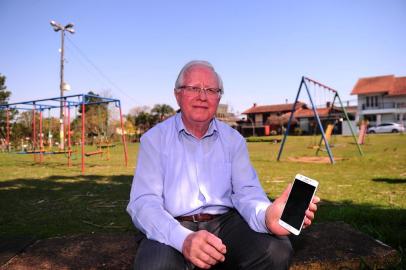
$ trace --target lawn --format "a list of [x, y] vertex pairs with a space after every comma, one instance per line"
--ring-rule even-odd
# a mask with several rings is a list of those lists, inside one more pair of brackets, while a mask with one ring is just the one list
[[[280, 145], [269, 142], [256, 142], [248, 143], [251, 159], [265, 190], [272, 199], [278, 196], [298, 172], [320, 181], [318, 193], [322, 200], [315, 222], [342, 220], [377, 239], [381, 240], [402, 252], [403, 264], [405, 259], [406, 235], [406, 135], [398, 134], [369, 135], [363, 148], [365, 155], [361, 158], [350, 137], [335, 137], [333, 150], [334, 156], [343, 158], [334, 165], [298, 163], [289, 161], [287, 157], [314, 156], [315, 150], [306, 147], [316, 140], [311, 137], [288, 137], [281, 161], [277, 163], [276, 158]], [[125, 210], [128, 199], [139, 144], [130, 144], [129, 149], [129, 167], [124, 167], [123, 162], [122, 146], [118, 145], [111, 150], [111, 160], [107, 161], [98, 156], [87, 157], [86, 173], [82, 175], [80, 171], [79, 159], [74, 160], [75, 165], [69, 169], [66, 165], [66, 158], [62, 155], [46, 156], [43, 164], [35, 163], [32, 155], [23, 155], [0, 153], [0, 236], [9, 238], [25, 236], [39, 238], [80, 233], [89, 233], [97, 231], [122, 231], [135, 230]]]

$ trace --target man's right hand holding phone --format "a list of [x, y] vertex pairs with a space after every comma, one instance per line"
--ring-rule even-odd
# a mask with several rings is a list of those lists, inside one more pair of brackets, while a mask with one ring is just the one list
[[[288, 186], [281, 195], [281, 196], [274, 200], [272, 204], [267, 208], [265, 216], [265, 222], [267, 227], [269, 231], [276, 235], [280, 235], [281, 236], [290, 234], [290, 232], [279, 224], [279, 220], [281, 216], [289, 195], [292, 186], [290, 183]], [[317, 205], [320, 201], [320, 198], [318, 196], [314, 196], [308, 208], [305, 213], [305, 217], [304, 221], [303, 228], [310, 226], [317, 210]]]

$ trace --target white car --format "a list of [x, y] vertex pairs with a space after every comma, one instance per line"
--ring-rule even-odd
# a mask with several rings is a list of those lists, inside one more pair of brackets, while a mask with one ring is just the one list
[[405, 129], [401, 124], [395, 123], [382, 123], [375, 127], [372, 127], [368, 129], [368, 133], [393, 133], [404, 132], [405, 130]]

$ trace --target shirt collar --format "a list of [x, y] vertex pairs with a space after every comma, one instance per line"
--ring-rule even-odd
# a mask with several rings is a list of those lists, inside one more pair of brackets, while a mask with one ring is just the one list
[[[193, 136], [186, 128], [181, 117], [181, 112], [180, 112], [176, 114], [175, 118], [176, 128], [179, 135], [183, 132], [191, 136]], [[209, 127], [204, 136], [203, 137], [203, 138], [211, 136], [216, 132], [218, 132], [217, 125], [217, 121], [214, 117], [210, 122]]]

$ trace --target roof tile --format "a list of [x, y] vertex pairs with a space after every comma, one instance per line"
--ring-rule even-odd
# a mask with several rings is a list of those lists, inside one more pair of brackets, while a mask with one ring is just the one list
[[406, 95], [406, 77], [397, 77], [395, 81], [394, 88], [392, 93], [389, 94], [391, 95]]
[[[292, 109], [293, 103], [289, 103], [291, 104], [283, 104], [269, 105], [257, 106], [259, 105], [253, 106], [242, 113], [243, 114], [259, 113], [274, 112], [284, 112], [291, 111]], [[302, 102], [297, 102], [296, 106], [296, 110], [306, 104]]]
[[353, 89], [351, 95], [367, 94], [382, 93], [386, 93], [391, 96], [396, 95], [406, 95], [406, 77], [396, 77], [393, 75], [387, 75], [385, 76], [381, 76], [362, 78], [359, 79]]

